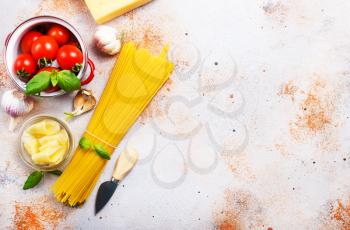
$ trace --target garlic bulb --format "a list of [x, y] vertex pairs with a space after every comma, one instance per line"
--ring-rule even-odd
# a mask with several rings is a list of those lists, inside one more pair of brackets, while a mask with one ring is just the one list
[[28, 113], [32, 110], [34, 106], [34, 102], [32, 98], [26, 96], [21, 92], [15, 89], [11, 90], [9, 90], [5, 91], [2, 97], [1, 104], [2, 109], [8, 114], [9, 114], [10, 118], [9, 130], [12, 131], [14, 130], [17, 124], [18, 120], [19, 117], [24, 115]]
[[112, 27], [106, 26], [98, 26], [96, 31], [94, 35], [94, 42], [97, 47], [103, 52], [110, 55], [114, 55], [118, 53], [120, 51], [121, 47], [121, 41], [119, 37], [118, 39], [118, 34], [117, 30]]

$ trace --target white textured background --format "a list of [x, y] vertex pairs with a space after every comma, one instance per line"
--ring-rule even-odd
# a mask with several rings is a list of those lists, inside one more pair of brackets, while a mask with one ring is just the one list
[[[30, 171], [17, 156], [17, 133], [7, 132], [8, 118], [3, 112], [0, 117], [0, 228], [14, 229], [29, 219], [28, 228], [67, 229], [302, 229], [350, 229], [350, 206], [349, 127], [349, 96], [350, 54], [349, 1], [303, 0], [288, 1], [232, 0], [207, 1], [203, 0], [156, 0], [152, 3], [107, 24], [127, 33], [127, 37], [154, 51], [159, 51], [162, 44], [169, 43], [171, 47], [170, 56], [176, 65], [175, 73], [121, 144], [103, 173], [98, 184], [109, 179], [115, 159], [126, 143], [138, 148], [143, 159], [117, 190], [110, 202], [97, 216], [92, 215], [97, 186], [86, 204], [78, 209], [65, 207], [55, 201], [49, 189], [55, 178], [50, 175], [35, 189], [23, 191], [22, 186]], [[23, 20], [38, 15], [54, 15], [66, 19], [76, 27], [89, 47], [89, 52], [97, 67], [96, 79], [88, 86], [100, 96], [115, 59], [100, 55], [91, 42], [95, 24], [82, 0], [32, 0], [2, 0], [0, 4], [1, 26], [0, 40], [4, 41], [7, 34]], [[46, 112], [63, 117], [63, 112], [71, 109], [71, 95], [53, 99], [37, 101], [34, 113]], [[70, 122], [77, 140], [86, 126], [91, 113]], [[11, 86], [1, 59], [1, 90]]]

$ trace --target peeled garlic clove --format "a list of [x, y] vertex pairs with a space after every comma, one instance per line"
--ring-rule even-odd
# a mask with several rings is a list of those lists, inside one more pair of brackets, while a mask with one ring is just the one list
[[77, 111], [81, 111], [81, 113], [79, 114], [89, 111], [95, 107], [96, 103], [96, 99], [94, 96], [92, 90], [82, 89], [77, 94], [75, 98], [74, 105], [74, 110]]
[[96, 99], [92, 91], [90, 90], [84, 89], [80, 89], [82, 90], [79, 90], [76, 96], [75, 96], [73, 104], [74, 110], [73, 112], [69, 112], [65, 113], [67, 116], [66, 120], [68, 120], [74, 117], [80, 115], [93, 109], [96, 105]]
[[24, 115], [28, 113], [32, 110], [34, 106], [34, 102], [32, 98], [28, 97], [21, 92], [15, 89], [11, 89], [13, 90], [9, 90], [5, 91], [2, 97], [1, 104], [2, 109], [10, 116], [10, 121], [9, 130], [12, 132], [17, 124], [18, 120], [17, 118]]
[[112, 27], [106, 26], [98, 26], [94, 35], [94, 42], [97, 48], [98, 48], [103, 52], [110, 55], [114, 55], [118, 53], [119, 52], [121, 47], [121, 43], [117, 30]]

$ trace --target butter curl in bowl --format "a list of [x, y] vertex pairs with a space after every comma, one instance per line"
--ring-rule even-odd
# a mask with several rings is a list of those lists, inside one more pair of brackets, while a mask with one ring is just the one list
[[50, 171], [63, 168], [69, 161], [71, 156], [74, 145], [74, 140], [70, 129], [67, 123], [51, 115], [37, 115], [26, 121], [20, 131], [19, 138], [19, 152], [20, 156], [25, 163], [31, 167], [39, 171]]

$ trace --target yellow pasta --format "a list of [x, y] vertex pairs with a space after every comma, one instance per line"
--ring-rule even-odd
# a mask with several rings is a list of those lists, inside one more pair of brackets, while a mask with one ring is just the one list
[[[149, 103], [168, 78], [173, 70], [173, 64], [166, 59], [167, 51], [167, 46], [159, 56], [154, 56], [146, 49], [137, 49], [133, 41], [124, 45], [117, 61], [111, 73], [110, 78], [105, 88], [98, 105], [92, 117], [84, 134], [85, 137], [89, 139], [95, 144], [102, 144], [111, 155], [115, 148], [144, 109]], [[74, 206], [83, 204], [91, 192], [97, 181], [107, 161], [99, 156], [92, 150], [85, 151], [78, 147], [72, 160], [63, 173], [53, 185], [52, 189], [58, 201], [69, 205]]]

